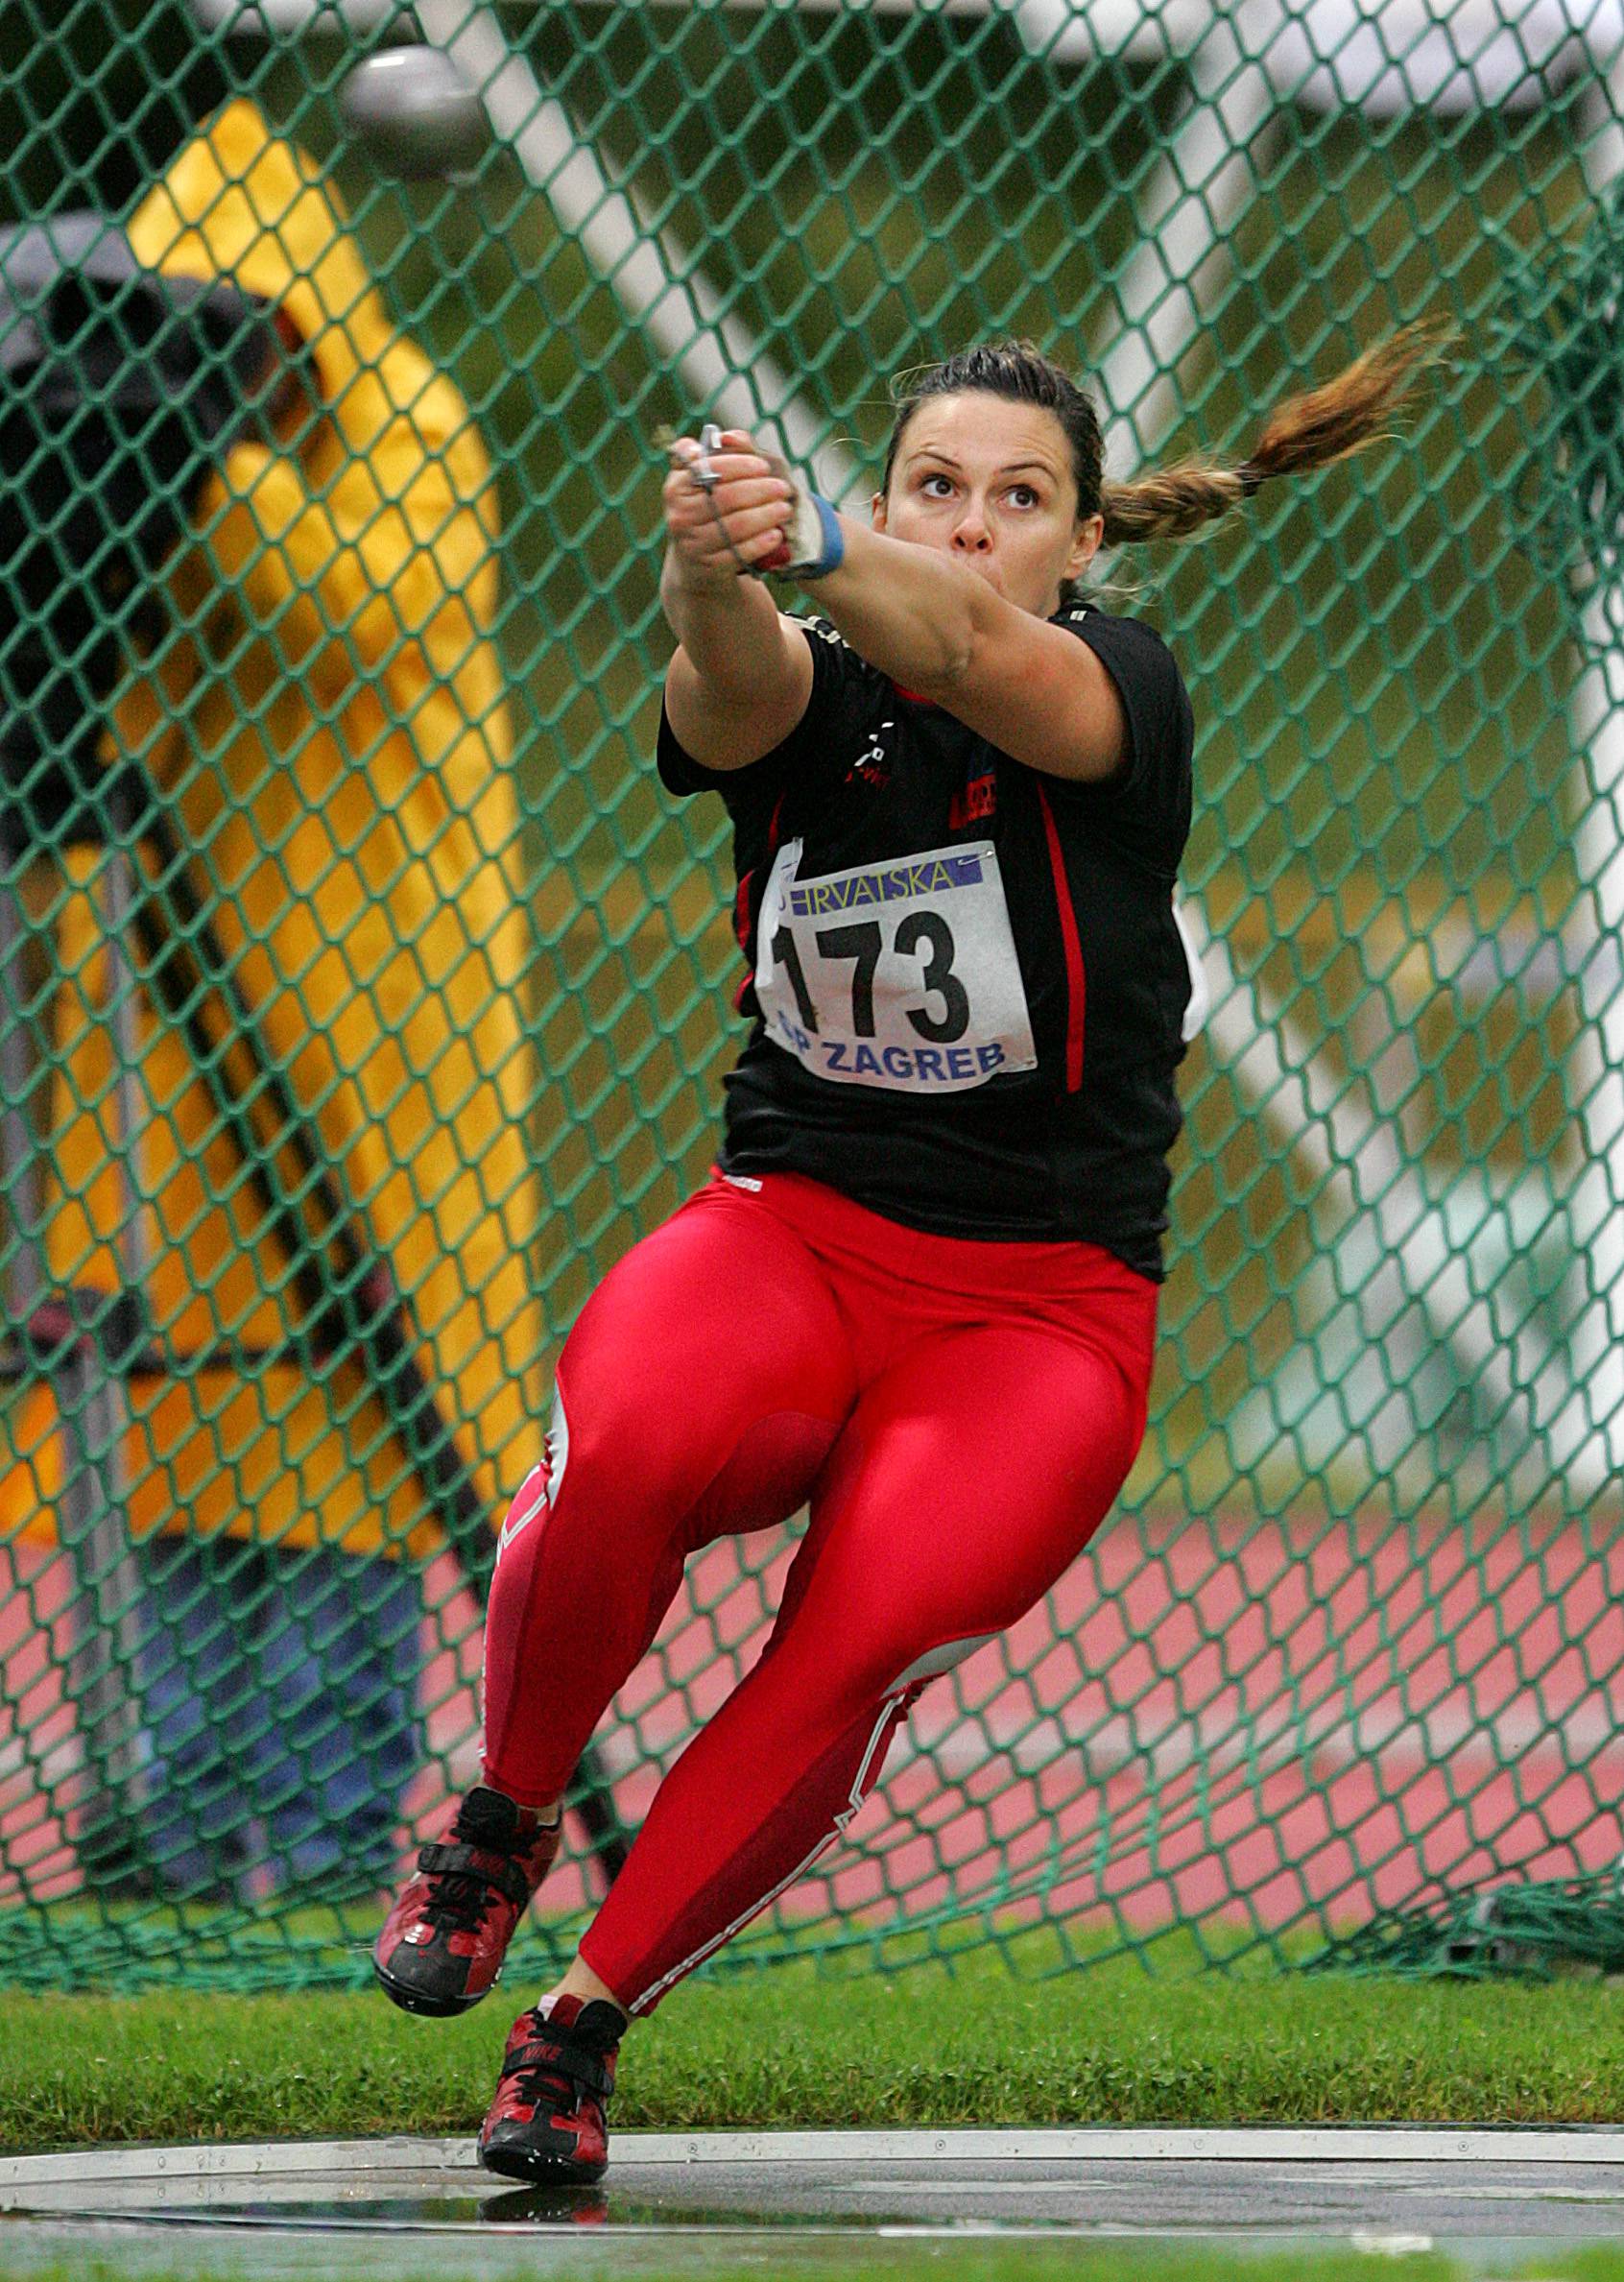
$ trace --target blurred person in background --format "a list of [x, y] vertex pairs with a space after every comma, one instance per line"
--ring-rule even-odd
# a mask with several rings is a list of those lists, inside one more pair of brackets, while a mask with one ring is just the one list
[[[126, 225], [137, 260], [172, 279], [226, 280], [273, 309], [288, 359], [271, 427], [234, 444], [195, 502], [191, 537], [163, 566], [167, 631], [117, 692], [107, 750], [134, 757], [180, 837], [266, 1069], [288, 1086], [368, 1268], [364, 1308], [405, 1328], [406, 1359], [468, 1507], [498, 1514], [536, 1460], [540, 1319], [529, 1267], [538, 1208], [525, 1132], [536, 1085], [521, 1012], [526, 952], [509, 726], [492, 630], [498, 602], [495, 499], [486, 450], [456, 388], [392, 323], [330, 184], [240, 99], [195, 134]], [[131, 1381], [123, 1504], [148, 1577], [134, 1687], [146, 1742], [132, 1882], [157, 1892], [221, 1895], [296, 1883], [315, 1900], [337, 1900], [388, 1883], [407, 1787], [421, 1764], [422, 1565], [447, 1542], [445, 1512], [375, 1362], [332, 1329], [357, 1295], [334, 1294], [331, 1322], [312, 1324], [287, 1253], [252, 1200], [243, 1158], [179, 1025], [146, 1011], [139, 1069], [147, 1114], [135, 1149], [154, 1241], [142, 1303], [168, 1353], [185, 1357], [228, 1341], [273, 1357], [249, 1375], [217, 1368]], [[60, 1286], [117, 1285], [121, 1181], [95, 1108], [111, 1083], [111, 1048], [84, 985], [98, 921], [82, 896], [60, 910], [44, 1253]], [[63, 1461], [55, 1389], [41, 1383], [14, 1416], [0, 1525], [55, 1541]]]

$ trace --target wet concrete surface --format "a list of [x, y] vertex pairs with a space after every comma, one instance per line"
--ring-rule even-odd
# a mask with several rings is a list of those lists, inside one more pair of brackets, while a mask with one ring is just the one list
[[547, 2225], [678, 2229], [990, 2223], [998, 2227], [1154, 2233], [1302, 2232], [1347, 2236], [1361, 2229], [1402, 2233], [1560, 2236], [1624, 2241], [1624, 2162], [1598, 2177], [1595, 2170], [1507, 2165], [1488, 2178], [1431, 2162], [1357, 2167], [1293, 2162], [880, 2163], [841, 2166], [707, 2164], [689, 2173], [626, 2160], [598, 2188], [530, 2188], [477, 2174], [422, 2173], [363, 2182], [268, 2175], [257, 2180], [150, 2181], [114, 2186], [37, 2189], [12, 2207], [32, 2215], [91, 2220], [119, 2217], [282, 2227], [317, 2226], [411, 2232]]
[[1268, 2246], [1288, 2239], [1465, 2252], [1472, 2273], [1525, 2260], [1537, 2246], [1624, 2242], [1624, 2133], [1149, 2132], [862, 2134], [621, 2135], [610, 2174], [596, 2188], [529, 2188], [483, 2174], [465, 2140], [107, 2151], [0, 2161], [0, 2273], [23, 2273], [48, 2243], [117, 2242], [120, 2266], [138, 2244], [193, 2263], [205, 2241], [229, 2263], [271, 2272], [270, 2245], [325, 2239], [333, 2270], [396, 2272], [412, 2243], [471, 2273], [502, 2271], [479, 2247], [528, 2242], [547, 2266], [586, 2242], [621, 2246], [613, 2270], [633, 2272], [654, 2246], [746, 2267], [787, 2260], [835, 2237], [879, 2243], [984, 2237], [1215, 2239]]

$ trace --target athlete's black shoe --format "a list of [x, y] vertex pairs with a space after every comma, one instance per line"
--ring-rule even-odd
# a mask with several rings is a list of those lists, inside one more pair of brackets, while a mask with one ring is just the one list
[[486, 2168], [506, 2176], [562, 2184], [587, 2184], [601, 2177], [608, 2164], [606, 2104], [614, 2085], [617, 2048], [627, 2023], [618, 2008], [609, 2003], [561, 1995], [520, 2015], [511, 2030], [496, 2094], [477, 2138], [479, 2159]]
[[518, 1922], [556, 1857], [560, 1841], [559, 1823], [546, 1824], [497, 1791], [480, 1786], [465, 1797], [444, 1842], [424, 1847], [373, 1948], [374, 1974], [391, 2000], [410, 2012], [441, 2017], [464, 2012], [481, 2000], [499, 1977], [505, 1954]]

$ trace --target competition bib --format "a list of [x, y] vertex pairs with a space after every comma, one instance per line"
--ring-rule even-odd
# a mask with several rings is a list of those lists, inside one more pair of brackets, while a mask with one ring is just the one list
[[771, 1039], [821, 1078], [918, 1094], [953, 1093], [1038, 1065], [1027, 1005], [994, 848], [991, 844], [962, 845], [809, 879], [797, 877], [803, 843], [796, 838], [782, 847], [767, 883], [760, 910], [754, 988]]

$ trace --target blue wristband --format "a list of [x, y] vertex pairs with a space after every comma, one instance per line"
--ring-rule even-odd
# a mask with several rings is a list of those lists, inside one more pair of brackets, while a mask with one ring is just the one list
[[816, 515], [820, 529], [820, 546], [816, 558], [791, 564], [788, 574], [800, 581], [817, 580], [839, 568], [844, 560], [844, 540], [837, 512], [822, 495], [808, 492], [805, 497]]

